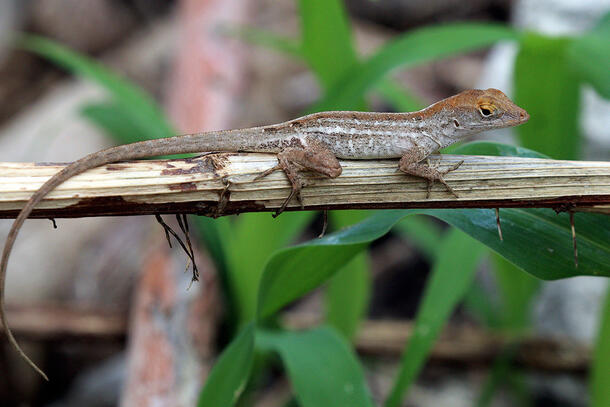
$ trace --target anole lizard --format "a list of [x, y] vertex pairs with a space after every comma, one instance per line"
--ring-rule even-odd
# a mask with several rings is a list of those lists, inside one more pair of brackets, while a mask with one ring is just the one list
[[70, 178], [95, 167], [116, 162], [163, 155], [209, 152], [264, 152], [277, 154], [278, 165], [262, 173], [258, 178], [283, 169], [292, 186], [292, 191], [277, 212], [282, 212], [295, 195], [300, 201], [300, 191], [303, 186], [300, 173], [304, 168], [334, 179], [343, 171], [338, 159], [367, 159], [400, 158], [399, 171], [426, 179], [429, 185], [435, 181], [441, 182], [451, 194], [457, 196], [442, 176], [456, 169], [461, 163], [441, 171], [426, 164], [425, 160], [431, 153], [482, 131], [519, 125], [530, 119], [528, 113], [516, 105], [501, 91], [494, 89], [481, 90], [468, 90], [438, 102], [420, 111], [407, 113], [380, 113], [337, 111], [316, 113], [279, 124], [253, 128], [192, 134], [152, 140], [117, 146], [88, 155], [72, 163], [50, 178], [31, 196], [13, 223], [5, 243], [0, 264], [0, 314], [6, 335], [11, 343], [28, 364], [48, 380], [46, 376], [20, 348], [7, 324], [4, 296], [6, 272], [10, 253], [20, 228], [38, 202], [55, 188]]

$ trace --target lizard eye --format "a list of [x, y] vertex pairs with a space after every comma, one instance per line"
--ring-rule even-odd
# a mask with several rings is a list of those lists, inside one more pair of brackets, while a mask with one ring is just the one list
[[481, 107], [480, 109], [480, 113], [485, 117], [489, 117], [492, 113], [493, 112], [489, 109], [485, 107]]
[[459, 120], [453, 119], [453, 123], [455, 128], [459, 128], [460, 127], [460, 123], [457, 121]]

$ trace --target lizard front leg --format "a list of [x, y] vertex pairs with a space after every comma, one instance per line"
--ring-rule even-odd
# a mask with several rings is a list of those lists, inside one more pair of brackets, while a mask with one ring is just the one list
[[342, 168], [336, 156], [328, 149], [319, 145], [315, 145], [302, 148], [287, 148], [277, 154], [278, 165], [264, 172], [254, 179], [257, 180], [268, 175], [277, 170], [283, 170], [291, 184], [292, 189], [288, 197], [274, 215], [274, 218], [284, 211], [289, 202], [296, 196], [302, 208], [303, 204], [300, 192], [304, 185], [300, 172], [304, 170], [310, 170], [330, 178], [336, 178], [341, 174]]
[[446, 174], [460, 167], [463, 162], [463, 160], [456, 164], [445, 170], [440, 171], [423, 162], [427, 156], [421, 149], [413, 149], [402, 156], [402, 157], [399, 163], [399, 169], [405, 173], [423, 178], [427, 180], [427, 193], [426, 198], [429, 198], [431, 189], [433, 182], [437, 181], [443, 184], [448, 191], [457, 198], [459, 198], [457, 194], [448, 184], [443, 177]]

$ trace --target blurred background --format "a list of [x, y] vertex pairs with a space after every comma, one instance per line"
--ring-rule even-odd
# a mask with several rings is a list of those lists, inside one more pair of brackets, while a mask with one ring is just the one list
[[[610, 32], [610, 1], [526, 0], [328, 0], [147, 0], [1, 0], [0, 5], [0, 161], [68, 162], [110, 145], [180, 133], [255, 126], [281, 122], [315, 110], [412, 111], [468, 88], [500, 88], [531, 113], [529, 127], [483, 134], [480, 138], [529, 148], [557, 159], [610, 160], [609, 54]], [[168, 247], [161, 227], [150, 217], [57, 219], [58, 230], [47, 220], [28, 221], [13, 252], [7, 280], [7, 316], [20, 344], [52, 379], [47, 384], [25, 365], [4, 340], [0, 349], [0, 406], [34, 406], [195, 405], [218, 356], [255, 315], [258, 285], [267, 260], [276, 249], [315, 238], [321, 229], [321, 215], [314, 213], [287, 213], [275, 220], [268, 214], [249, 214], [215, 220], [191, 217], [202, 280], [190, 288], [186, 254]], [[535, 278], [462, 233], [433, 218], [412, 215], [334, 274], [327, 284], [300, 299], [272, 323], [286, 332], [326, 325], [349, 350], [375, 405], [436, 406], [587, 406], [610, 402], [610, 301], [606, 299], [607, 280], [599, 277], [578, 277], [550, 282]], [[257, 351], [248, 380], [236, 403], [241, 406], [307, 406], [316, 400], [287, 353], [310, 351], [333, 354], [332, 348], [309, 346]], [[464, 291], [446, 304], [432, 297], [431, 275], [442, 272], [473, 277], [458, 284]], [[359, 222], [371, 214], [364, 211], [343, 211], [330, 214], [331, 231]], [[414, 334], [423, 337], [420, 349], [402, 350]], [[381, 79], [356, 76], [360, 66], [366, 72], [382, 72]], [[452, 261], [453, 253], [473, 253], [467, 261]], [[312, 377], [328, 368], [322, 364], [302, 375]], [[0, 219], [0, 236], [5, 236], [11, 221]], [[345, 90], [360, 86], [363, 92], [354, 96]]]

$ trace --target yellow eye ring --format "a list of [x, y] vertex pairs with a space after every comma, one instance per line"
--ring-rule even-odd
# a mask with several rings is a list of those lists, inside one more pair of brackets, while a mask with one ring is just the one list
[[484, 104], [479, 106], [479, 110], [482, 116], [487, 117], [491, 116], [495, 110], [495, 108], [493, 105], [485, 104]]

